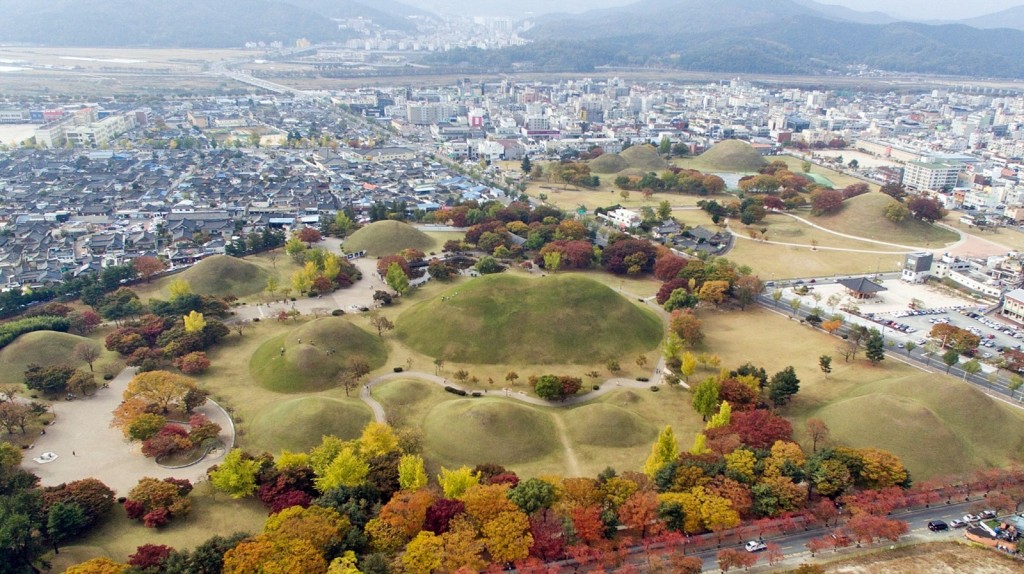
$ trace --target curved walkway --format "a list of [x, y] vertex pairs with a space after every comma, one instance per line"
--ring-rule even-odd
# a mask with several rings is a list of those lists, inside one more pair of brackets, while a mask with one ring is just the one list
[[791, 213], [781, 212], [771, 212], [781, 215], [787, 216], [803, 223], [811, 227], [836, 236], [852, 239], [864, 242], [871, 243], [904, 249], [911, 251], [923, 251], [928, 249], [925, 248], [894, 243], [871, 239], [839, 232], [823, 227], [808, 220]]
[[727, 226], [727, 228], [734, 237], [741, 239], [763, 244], [805, 248], [814, 251], [834, 251], [886, 255], [900, 255], [912, 252], [908, 250], [902, 251], [878, 251], [862, 249], [834, 247], [796, 243], [781, 242], [768, 240], [760, 240], [751, 238], [737, 233]]
[[[69, 401], [55, 401], [51, 408], [55, 415], [54, 423], [46, 427], [46, 434], [39, 436], [33, 448], [24, 452], [23, 467], [40, 477], [42, 485], [48, 486], [90, 477], [98, 478], [119, 495], [125, 495], [143, 477], [165, 478], [169, 477], [186, 478], [194, 482], [204, 479], [208, 470], [221, 456], [210, 455], [194, 465], [179, 469], [167, 469], [141, 454], [139, 444], [126, 441], [120, 431], [110, 427], [112, 412], [121, 402], [123, 392], [136, 372], [135, 368], [126, 368], [112, 380], [107, 388], [100, 388], [94, 396]], [[205, 415], [223, 428], [219, 437], [225, 445], [233, 445], [235, 440], [234, 426], [228, 413], [211, 400], [195, 411]], [[51, 463], [39, 464], [31, 459], [44, 452], [55, 452], [59, 458]]]

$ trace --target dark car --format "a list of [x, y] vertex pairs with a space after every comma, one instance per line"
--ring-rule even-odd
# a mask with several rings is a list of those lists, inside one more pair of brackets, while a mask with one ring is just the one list
[[935, 532], [940, 531], [944, 531], [950, 529], [947, 523], [941, 520], [934, 520], [929, 522], [927, 526], [930, 531]]

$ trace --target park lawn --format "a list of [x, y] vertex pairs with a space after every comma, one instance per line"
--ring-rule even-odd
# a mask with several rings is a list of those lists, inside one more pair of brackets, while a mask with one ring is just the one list
[[969, 572], [973, 574], [1012, 574], [1020, 571], [1020, 563], [1012, 556], [976, 545], [959, 542], [938, 542], [934, 543], [906, 545], [898, 548], [880, 548], [866, 551], [857, 556], [828, 561], [823, 564], [825, 572], [829, 574], [856, 574], [882, 572], [889, 574], [907, 574]]
[[897, 250], [890, 246], [849, 238], [814, 227], [803, 222], [783, 214], [775, 213], [769, 213], [762, 221], [746, 226], [732, 220], [729, 221], [735, 232], [749, 237], [749, 232], [754, 231], [760, 239], [762, 229], [767, 229], [767, 238], [768, 242], [791, 243], [820, 246], [881, 252], [889, 252]]
[[[812, 247], [775, 245], [736, 237], [733, 248], [724, 256], [739, 265], [748, 265], [764, 280], [804, 277], [822, 277], [880, 271], [885, 272], [899, 270], [905, 256], [899, 253], [881, 254], [826, 250]], [[883, 246], [877, 246], [881, 251]]]
[[117, 505], [112, 509], [106, 521], [83, 537], [60, 549], [60, 553], [50, 557], [52, 564], [50, 572], [62, 572], [69, 566], [99, 556], [105, 556], [120, 562], [125, 562], [138, 546], [145, 544], [164, 544], [177, 549], [191, 549], [215, 535], [226, 536], [239, 531], [254, 533], [261, 532], [267, 513], [266, 508], [255, 498], [234, 500], [221, 493], [214, 495], [209, 483], [199, 483], [189, 496], [192, 502], [192, 511], [183, 519], [174, 518], [167, 526], [158, 529], [145, 527], [139, 522], [129, 520], [123, 508]]
[[946, 218], [943, 223], [957, 230], [1000, 245], [1005, 246], [1008, 250], [1019, 251], [1024, 250], [1024, 233], [1015, 227], [988, 227], [983, 230], [959, 222], [958, 214], [954, 214]]
[[[253, 273], [253, 277], [259, 277], [258, 282], [255, 278], [250, 284], [243, 286], [243, 291], [251, 294], [238, 297], [243, 301], [262, 301], [268, 299], [264, 291], [268, 277], [275, 277], [280, 288], [290, 288], [292, 275], [301, 268], [285, 253], [283, 247], [273, 250], [244, 257], [241, 261], [267, 273]], [[190, 269], [180, 273], [164, 276], [150, 282], [133, 285], [132, 288], [144, 303], [154, 298], [166, 300], [170, 297], [169, 286], [176, 279], [189, 279], [189, 272], [195, 273], [196, 269]], [[216, 272], [212, 269], [199, 269], [203, 276], [202, 281], [217, 285], [228, 278], [206, 277]], [[323, 244], [319, 247], [327, 248]]]
[[842, 209], [837, 213], [819, 216], [807, 215], [808, 219], [816, 224], [834, 231], [864, 238], [922, 248], [939, 248], [959, 240], [958, 232], [911, 218], [897, 224], [884, 218], [883, 211], [886, 205], [893, 201], [890, 197], [880, 193], [868, 193], [845, 200]]
[[[360, 420], [369, 420], [370, 412], [368, 407], [358, 399], [358, 392], [347, 398], [343, 388], [334, 388], [315, 393], [282, 395], [262, 387], [252, 376], [250, 370], [250, 359], [267, 340], [282, 336], [302, 325], [303, 321], [283, 323], [275, 321], [260, 321], [241, 337], [236, 334], [229, 335], [210, 353], [211, 369], [196, 378], [202, 387], [210, 392], [212, 397], [231, 412], [236, 424], [238, 446], [257, 452], [264, 450], [275, 451], [280, 447], [298, 451], [310, 440], [318, 440], [322, 433], [317, 426], [319, 419], [296, 421], [280, 421], [279, 424], [290, 424], [311, 428], [312, 438], [303, 437], [292, 445], [287, 445], [266, 428], [272, 428], [276, 420], [274, 409], [283, 402], [302, 397], [321, 397], [326, 400], [341, 401], [352, 408], [342, 412], [364, 413], [366, 418]], [[299, 413], [338, 412], [337, 408], [321, 409], [311, 408], [311, 404], [294, 406]], [[335, 429], [340, 422], [327, 421]], [[355, 438], [356, 433], [342, 438]], [[261, 414], [271, 419], [259, 419]], [[248, 435], [254, 429], [253, 437]]]
[[[902, 459], [914, 478], [920, 479], [1019, 462], [1024, 444], [1024, 415], [985, 395], [952, 377], [926, 372], [898, 361], [898, 355], [890, 355], [880, 366], [871, 366], [860, 353], [856, 361], [844, 362], [835, 349], [839, 339], [763, 308], [755, 307], [743, 312], [701, 313], [706, 335], [704, 347], [721, 355], [724, 367], [733, 368], [748, 361], [765, 368], [770, 375], [791, 364], [801, 381], [800, 393], [781, 413], [793, 421], [797, 439], [804, 440], [803, 425], [808, 418], [819, 417], [831, 427], [833, 444], [861, 447], [874, 446], [892, 451]], [[832, 356], [833, 372], [826, 378], [818, 366], [818, 358], [824, 354]], [[773, 344], [765, 344], [762, 333], [771, 333]]]
[[639, 191], [629, 191], [626, 198], [622, 197], [621, 190], [612, 183], [615, 176], [601, 175], [602, 183], [597, 189], [591, 189], [543, 181], [531, 181], [526, 188], [527, 195], [538, 199], [542, 193], [546, 196], [545, 202], [561, 209], [574, 212], [581, 204], [590, 212], [599, 207], [607, 207], [618, 204], [625, 208], [639, 211], [644, 206], [656, 209], [661, 201], [668, 201], [674, 207], [691, 207], [701, 200], [716, 200], [720, 202], [735, 200], [735, 195], [721, 194], [702, 196], [663, 192], [654, 194], [648, 200]]
[[457, 231], [422, 231], [433, 241], [433, 245], [426, 252], [428, 255], [432, 253], [439, 254], [442, 252], [443, 245], [449, 240], [462, 241], [465, 237], [465, 233]]
[[[682, 450], [688, 449], [697, 433], [703, 429], [704, 423], [691, 406], [692, 394], [681, 386], [659, 385], [659, 392], [642, 389], [618, 389], [600, 397], [594, 401], [566, 409], [560, 414], [565, 422], [583, 474], [592, 477], [610, 465], [617, 470], [640, 470], [650, 453], [658, 432], [666, 425], [671, 425]], [[699, 371], [692, 378], [693, 382], [711, 373]]]
[[64, 364], [89, 371], [89, 365], [83, 361], [75, 361], [71, 355], [73, 348], [83, 342], [90, 342], [101, 350], [100, 357], [93, 364], [93, 369], [98, 384], [102, 384], [101, 375], [105, 366], [117, 363], [120, 356], [115, 352], [105, 350], [102, 337], [84, 337], [67, 333], [51, 331], [38, 331], [23, 334], [0, 351], [0, 384], [22, 385], [24, 381], [24, 373], [30, 363], [47, 366]]
[[402, 313], [396, 322], [396, 335], [407, 345], [425, 354], [453, 361], [476, 364], [603, 364], [606, 360], [652, 351], [661, 340], [663, 329], [659, 315], [647, 308], [638, 306], [606, 285], [575, 274], [551, 274], [534, 279], [509, 275], [494, 275], [477, 278], [448, 290], [445, 297], [418, 303]]

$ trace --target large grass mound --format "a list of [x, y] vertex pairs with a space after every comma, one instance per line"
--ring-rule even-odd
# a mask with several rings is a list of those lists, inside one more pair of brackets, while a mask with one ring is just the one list
[[652, 443], [656, 439], [658, 432], [656, 427], [640, 416], [621, 407], [603, 403], [584, 405], [567, 412], [564, 417], [567, 430], [574, 444], [580, 444], [603, 447], [630, 447]]
[[669, 165], [659, 154], [656, 147], [647, 144], [645, 145], [632, 146], [624, 150], [618, 155], [627, 162], [630, 168], [639, 169], [645, 172], [668, 170]]
[[1024, 417], [970, 386], [945, 377], [908, 377], [882, 380], [858, 386], [846, 397], [835, 401], [820, 409], [813, 415], [824, 420], [831, 430], [832, 440], [837, 443], [858, 447], [876, 447], [888, 450], [898, 455], [916, 479], [969, 472], [982, 467], [1003, 467], [1015, 460], [1024, 447]]
[[251, 422], [245, 439], [247, 447], [278, 454], [281, 450], [306, 451], [320, 443], [323, 435], [334, 435], [344, 439], [358, 438], [371, 417], [370, 410], [361, 404], [323, 397], [300, 397], [279, 403], [260, 412]]
[[266, 287], [270, 274], [255, 264], [234, 257], [223, 255], [216, 255], [201, 261], [182, 273], [178, 277], [189, 282], [191, 289], [194, 293], [218, 297], [233, 295], [240, 298], [262, 292]]
[[354, 252], [364, 250], [371, 256], [378, 257], [394, 254], [408, 248], [412, 248], [427, 252], [433, 247], [434, 241], [426, 234], [403, 222], [386, 220], [372, 223], [358, 230], [345, 240], [344, 247], [346, 252]]
[[882, 193], [867, 193], [844, 201], [842, 209], [837, 213], [809, 218], [815, 223], [831, 230], [846, 234], [887, 242], [922, 247], [938, 247], [958, 240], [959, 236], [956, 232], [912, 218], [907, 219], [899, 223], [894, 223], [885, 217], [883, 212], [887, 205], [896, 201]]
[[605, 285], [583, 277], [568, 275], [533, 279], [491, 274], [444, 292], [443, 296], [417, 304], [398, 317], [396, 331], [398, 336], [413, 349], [432, 357], [440, 357], [455, 362], [485, 364], [594, 364], [615, 357], [630, 356], [653, 349], [662, 337], [662, 325], [654, 312], [636, 306]]
[[42, 366], [49, 366], [64, 364], [77, 368], [89, 369], [87, 363], [75, 360], [72, 356], [72, 351], [78, 343], [89, 342], [101, 350], [101, 356], [93, 365], [94, 369], [106, 363], [117, 359], [117, 354], [104, 349], [102, 343], [83, 337], [67, 333], [52, 331], [37, 331], [22, 335], [0, 351], [0, 384], [16, 384], [24, 382], [24, 372], [29, 364], [38, 364]]
[[630, 167], [629, 162], [618, 154], [612, 153], [605, 153], [595, 159], [591, 160], [588, 165], [593, 173], [606, 174], [615, 174]]
[[549, 415], [537, 408], [491, 399], [481, 398], [448, 401], [440, 404], [431, 410], [424, 424], [425, 446], [430, 458], [449, 468], [462, 465], [474, 466], [482, 461], [508, 465], [524, 463], [547, 457], [559, 447], [556, 428]]
[[350, 323], [348, 319], [341, 317], [325, 317], [305, 324], [288, 333], [269, 339], [259, 347], [250, 360], [250, 372], [256, 381], [269, 390], [286, 393], [319, 391], [337, 386], [339, 373], [347, 368], [351, 359], [361, 356], [373, 370], [382, 366], [386, 358], [386, 349], [378, 337]]
[[704, 170], [727, 172], [756, 172], [766, 165], [765, 159], [749, 143], [738, 140], [725, 140], [715, 145], [697, 158], [696, 163]]

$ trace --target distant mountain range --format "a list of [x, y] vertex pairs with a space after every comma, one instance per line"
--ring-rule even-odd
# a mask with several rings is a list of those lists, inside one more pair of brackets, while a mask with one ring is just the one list
[[71, 46], [234, 47], [238, 47], [249, 41], [293, 41], [302, 37], [314, 42], [344, 40], [346, 36], [331, 18], [365, 17], [389, 29], [410, 30], [414, 27], [405, 17], [416, 10], [392, 0], [372, 0], [374, 7], [351, 0], [4, 0], [0, 13], [0, 42]]
[[959, 24], [935, 25], [901, 22], [870, 22], [886, 18], [803, 0], [644, 0], [627, 6], [541, 20], [527, 35], [535, 41], [525, 46], [491, 52], [464, 50], [435, 55], [434, 61], [449, 66], [479, 67], [488, 69], [553, 70], [590, 71], [599, 66], [640, 66], [722, 72], [793, 74], [843, 73], [856, 66], [894, 71], [977, 76], [1024, 77], [1024, 31], [1005, 29], [982, 30]]

